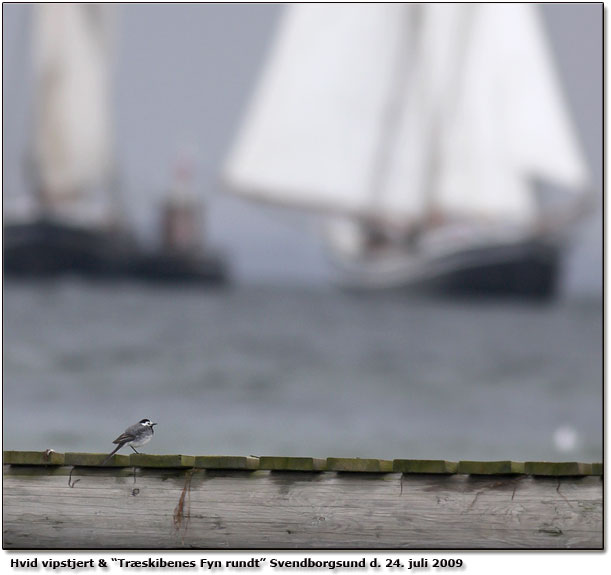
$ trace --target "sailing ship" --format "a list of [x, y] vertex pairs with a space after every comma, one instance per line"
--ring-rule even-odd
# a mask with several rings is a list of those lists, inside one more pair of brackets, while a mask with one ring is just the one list
[[[5, 205], [3, 264], [5, 275], [31, 278], [78, 275], [94, 278], [119, 278], [149, 281], [195, 282], [207, 285], [225, 282], [227, 275], [225, 263], [221, 257], [204, 249], [193, 240], [199, 231], [188, 228], [197, 217], [193, 203], [189, 204], [192, 213], [182, 211], [176, 224], [189, 229], [190, 241], [176, 241], [176, 233], [154, 250], [143, 247], [126, 224], [117, 182], [113, 142], [112, 95], [113, 51], [116, 13], [113, 6], [89, 4], [36, 4], [32, 6], [32, 48], [34, 76], [33, 129], [29, 171], [33, 193], [15, 211]], [[164, 213], [164, 225], [177, 216], [171, 203], [176, 194], [171, 194]]]
[[556, 292], [562, 253], [573, 225], [593, 202], [588, 170], [567, 107], [537, 6], [526, 4], [297, 4], [286, 7], [275, 41], [225, 170], [227, 190], [252, 199], [300, 209], [315, 210], [323, 216], [325, 241], [344, 285], [359, 288], [388, 289], [410, 287], [454, 293], [550, 297]]

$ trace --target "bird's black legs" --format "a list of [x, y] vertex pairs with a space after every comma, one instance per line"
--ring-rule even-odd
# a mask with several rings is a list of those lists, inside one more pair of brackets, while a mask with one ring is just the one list
[[139, 454], [139, 453], [134, 447], [130, 445], [130, 446], [135, 453]]

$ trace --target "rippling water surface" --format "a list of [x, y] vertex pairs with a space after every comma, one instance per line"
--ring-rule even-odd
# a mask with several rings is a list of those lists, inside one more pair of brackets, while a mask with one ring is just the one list
[[4, 297], [4, 449], [54, 449], [58, 451], [110, 451], [112, 440], [128, 425], [146, 416], [159, 423], [155, 438], [144, 450], [151, 453], [342, 456], [395, 458], [600, 460], [602, 456], [602, 313], [600, 302], [561, 302], [551, 305], [481, 302], [458, 302], [394, 296], [361, 297], [327, 289], [238, 287], [227, 290], [157, 289], [134, 285], [94, 285], [68, 281], [42, 285], [6, 283]]

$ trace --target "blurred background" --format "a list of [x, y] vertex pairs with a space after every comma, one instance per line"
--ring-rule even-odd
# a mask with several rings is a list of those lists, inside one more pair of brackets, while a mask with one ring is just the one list
[[602, 8], [597, 5], [448, 6], [158, 5], [4, 5], [3, 10], [3, 90], [4, 448], [105, 452], [123, 428], [146, 416], [160, 424], [147, 452], [403, 458], [601, 460], [602, 452]]

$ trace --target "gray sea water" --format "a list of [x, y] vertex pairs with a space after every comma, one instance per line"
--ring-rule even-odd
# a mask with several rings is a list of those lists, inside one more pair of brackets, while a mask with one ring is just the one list
[[153, 288], [136, 285], [93, 285], [72, 280], [40, 285], [5, 282], [3, 312], [4, 344], [3, 449], [53, 449], [60, 451], [110, 452], [112, 440], [128, 425], [146, 416], [159, 423], [154, 440], [142, 450], [148, 453], [326, 456], [398, 458], [602, 460], [602, 310], [600, 301], [561, 301], [551, 305], [455, 301], [396, 296], [357, 296], [328, 288], [240, 287], [217, 291]]

